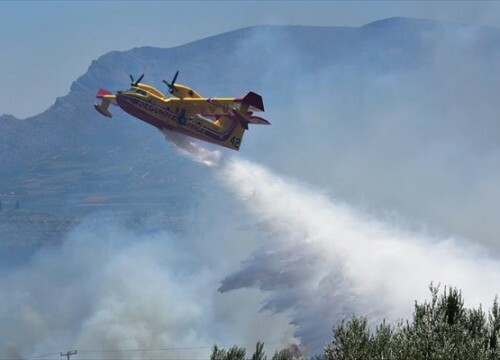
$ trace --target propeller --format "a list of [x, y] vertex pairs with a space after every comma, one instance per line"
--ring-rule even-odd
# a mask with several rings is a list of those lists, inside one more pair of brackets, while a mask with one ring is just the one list
[[138, 86], [138, 85], [143, 78], [144, 76], [144, 74], [142, 74], [135, 82], [134, 79], [132, 75], [129, 75], [131, 82], [131, 86]]
[[175, 74], [171, 83], [169, 83], [165, 80], [163, 80], [163, 84], [164, 83], [168, 86], [170, 94], [172, 94], [173, 95], [176, 90], [177, 92], [177, 90], [175, 86], [175, 82], [179, 73], [179, 71], [178, 70]]

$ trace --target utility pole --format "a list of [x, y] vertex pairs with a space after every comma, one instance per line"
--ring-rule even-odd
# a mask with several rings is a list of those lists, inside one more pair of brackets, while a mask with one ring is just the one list
[[75, 355], [77, 354], [77, 350], [74, 350], [70, 351], [65, 352], [67, 353], [62, 353], [61, 351], [60, 356], [66, 356], [67, 358], [67, 360], [70, 360], [70, 356]]

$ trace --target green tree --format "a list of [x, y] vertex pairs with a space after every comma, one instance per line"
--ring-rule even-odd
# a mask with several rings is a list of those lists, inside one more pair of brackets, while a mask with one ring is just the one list
[[255, 351], [253, 355], [252, 356], [251, 360], [267, 360], [267, 356], [265, 356], [265, 352], [263, 351], [264, 345], [264, 343], [259, 341], [260, 342], [257, 342]]
[[293, 358], [293, 356], [291, 352], [287, 349], [283, 349], [279, 351], [276, 351], [272, 358], [272, 360], [292, 360]]
[[400, 321], [392, 326], [385, 321], [371, 331], [366, 317], [353, 315], [349, 320], [344, 321], [333, 329], [333, 342], [325, 348], [325, 356], [330, 360], [400, 359], [425, 360], [460, 360], [464, 359], [485, 360], [500, 359], [499, 343], [500, 329], [500, 309], [496, 297], [488, 316], [484, 312], [480, 305], [478, 309], [465, 309], [461, 292], [455, 288], [445, 288], [439, 296], [439, 288], [430, 284], [431, 300], [422, 304], [416, 302], [412, 321]]
[[236, 346], [232, 346], [227, 352], [226, 356], [226, 360], [245, 360], [246, 350], [247, 349], [240, 347]]
[[218, 345], [214, 345], [212, 349], [210, 360], [226, 360], [226, 352], [224, 349], [220, 349], [216, 346]]
[[334, 329], [333, 339], [333, 346], [327, 347], [326, 352], [328, 359], [333, 360], [346, 359], [344, 360], [366, 359], [370, 354], [369, 348], [370, 344], [370, 333], [366, 317], [358, 317], [353, 315], [353, 317], [348, 321], [344, 321]]
[[[246, 353], [246, 349], [242, 347], [234, 346], [227, 350], [219, 348], [217, 345], [213, 345], [212, 352], [209, 360], [245, 360]], [[268, 360], [263, 349], [264, 347], [264, 342], [257, 342], [255, 351], [250, 360]]]

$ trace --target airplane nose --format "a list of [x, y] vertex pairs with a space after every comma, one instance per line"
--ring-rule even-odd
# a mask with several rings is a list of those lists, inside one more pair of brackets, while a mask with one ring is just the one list
[[117, 91], [116, 94], [116, 99], [118, 103], [120, 100], [124, 100], [126, 97], [125, 91]]
[[122, 107], [125, 97], [124, 99], [123, 91], [117, 91], [116, 96], [115, 94], [116, 103], [121, 107]]

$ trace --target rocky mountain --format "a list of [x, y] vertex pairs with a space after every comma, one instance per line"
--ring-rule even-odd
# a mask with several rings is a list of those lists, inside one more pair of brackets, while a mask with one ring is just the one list
[[0, 137], [2, 172], [8, 169], [9, 173], [20, 164], [37, 164], [41, 155], [67, 147], [90, 146], [109, 147], [131, 139], [139, 132], [139, 139], [152, 130], [145, 129], [117, 111], [115, 122], [105, 121], [92, 107], [97, 89], [104, 87], [114, 90], [128, 88], [128, 75], [146, 73], [144, 81], [163, 88], [162, 79], [171, 77], [178, 68], [181, 74], [179, 81], [192, 85], [203, 94], [222, 95], [230, 93], [243, 94], [250, 89], [268, 90], [266, 80], [272, 78], [277, 86], [272, 92], [278, 93], [283, 82], [303, 73], [316, 73], [334, 66], [357, 67], [359, 71], [378, 71], [418, 65], [426, 55], [426, 43], [421, 34], [439, 25], [429, 21], [405, 19], [390, 19], [357, 28], [282, 26], [259, 26], [242, 29], [193, 42], [182, 46], [166, 49], [143, 47], [121, 52], [113, 51], [92, 62], [87, 72], [72, 84], [69, 94], [56, 100], [54, 104], [41, 114], [21, 121], [7, 114], [0, 118]]
[[[358, 27], [256, 26], [237, 30], [168, 49], [145, 47], [107, 53], [90, 64], [88, 71], [73, 83], [68, 95], [57, 99], [51, 107], [39, 115], [22, 120], [6, 115], [0, 117], [0, 193], [6, 205], [18, 198], [25, 209], [79, 215], [101, 208], [120, 210], [140, 208], [187, 211], [210, 186], [206, 170], [178, 156], [158, 132], [115, 108], [113, 120], [105, 119], [94, 110], [95, 95], [100, 86], [113, 91], [129, 87], [129, 74], [145, 74], [144, 82], [163, 88], [162, 79], [170, 79], [176, 70], [180, 70], [178, 82], [192, 85], [201, 95], [216, 96], [242, 95], [251, 90], [261, 93], [265, 99], [266, 115], [274, 125], [264, 130], [251, 128], [257, 136], [247, 135], [241, 151], [283, 172], [329, 189], [334, 181], [335, 192], [349, 200], [366, 201], [371, 205], [395, 207], [412, 216], [434, 223], [440, 222], [420, 200], [426, 196], [436, 196], [432, 187], [424, 184], [436, 181], [425, 174], [417, 184], [405, 176], [423, 161], [417, 149], [424, 143], [439, 152], [443, 143], [466, 143], [473, 149], [488, 153], [494, 149], [500, 129], [498, 121], [489, 115], [496, 104], [492, 94], [498, 83], [496, 76], [489, 77], [487, 86], [477, 80], [494, 69], [500, 56], [500, 32], [496, 29], [403, 18], [390, 18]], [[465, 81], [472, 93], [479, 94], [474, 87], [488, 86], [480, 100], [461, 91]], [[457, 161], [443, 167], [450, 176], [461, 171]], [[458, 108], [453, 110], [454, 104], [478, 106], [474, 115]], [[473, 57], [470, 67], [463, 68], [459, 60], [468, 56]], [[312, 164], [310, 159], [328, 158], [321, 167]], [[421, 195], [408, 201], [408, 188]], [[458, 216], [448, 224], [451, 229], [459, 227]], [[439, 168], [432, 162], [440, 156], [429, 157], [430, 168]], [[396, 179], [401, 184], [395, 188], [387, 185]], [[450, 189], [438, 187], [436, 194]], [[451, 197], [461, 192], [459, 185]]]

